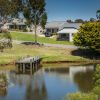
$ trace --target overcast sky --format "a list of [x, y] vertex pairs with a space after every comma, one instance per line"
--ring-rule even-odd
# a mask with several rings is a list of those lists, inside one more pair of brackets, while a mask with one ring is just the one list
[[100, 0], [46, 0], [47, 5], [46, 6], [46, 11], [48, 15], [48, 21], [64, 21], [68, 19], [74, 20], [78, 18], [81, 18], [85, 20], [89, 20], [92, 16], [92, 18], [96, 18], [96, 12], [99, 8], [100, 10]]

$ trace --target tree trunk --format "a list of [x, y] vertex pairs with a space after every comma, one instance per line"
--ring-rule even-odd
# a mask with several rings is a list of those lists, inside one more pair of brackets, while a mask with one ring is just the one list
[[35, 30], [35, 44], [37, 44], [37, 30], [36, 19], [36, 13], [35, 16], [35, 24], [34, 22]]
[[37, 26], [35, 24], [35, 44], [37, 44]]

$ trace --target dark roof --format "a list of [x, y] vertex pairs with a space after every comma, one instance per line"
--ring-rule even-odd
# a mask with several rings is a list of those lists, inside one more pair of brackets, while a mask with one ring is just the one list
[[[16, 25], [27, 25], [24, 23], [18, 23], [17, 21]], [[8, 23], [8, 25], [15, 25], [12, 23]]]
[[62, 26], [65, 22], [66, 21], [55, 21], [51, 22], [48, 22], [45, 27], [46, 28], [58, 28]]
[[67, 22], [65, 23], [59, 28], [60, 30], [66, 28], [74, 28], [78, 29], [82, 24], [83, 23], [69, 23]]
[[52, 22], [48, 22], [45, 27], [46, 29], [49, 28], [59, 28], [61, 31], [61, 29], [70, 27], [78, 29], [80, 26], [81, 25], [83, 24], [81, 23], [69, 23], [65, 21], [56, 21]]

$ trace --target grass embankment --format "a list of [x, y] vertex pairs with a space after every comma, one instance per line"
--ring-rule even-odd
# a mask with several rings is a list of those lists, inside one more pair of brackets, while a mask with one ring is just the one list
[[79, 56], [75, 56], [70, 53], [74, 50], [76, 49], [67, 49], [63, 48], [51, 47], [44, 47], [44, 46], [42, 47], [31, 45], [15, 44], [13, 44], [13, 48], [11, 49], [7, 49], [3, 51], [5, 52], [0, 52], [0, 64], [3, 64], [14, 61], [14, 60], [20, 58], [18, 57], [22, 57], [26, 55], [36, 56], [40, 56], [39, 55], [43, 57], [43, 61], [87, 61], [90, 59], [86, 59]]
[[[22, 33], [11, 32], [12, 39], [14, 40], [25, 41], [34, 42], [34, 34], [30, 34]], [[69, 45], [73, 45], [73, 43], [72, 42], [62, 41], [55, 41], [57, 40], [52, 38], [46, 37], [41, 37], [37, 36], [38, 41], [39, 43], [43, 43], [56, 44], [60, 44]]]

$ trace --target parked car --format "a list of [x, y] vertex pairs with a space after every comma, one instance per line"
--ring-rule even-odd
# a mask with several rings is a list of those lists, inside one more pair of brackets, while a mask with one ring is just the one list
[[53, 35], [50, 33], [45, 33], [45, 37], [51, 37]]

